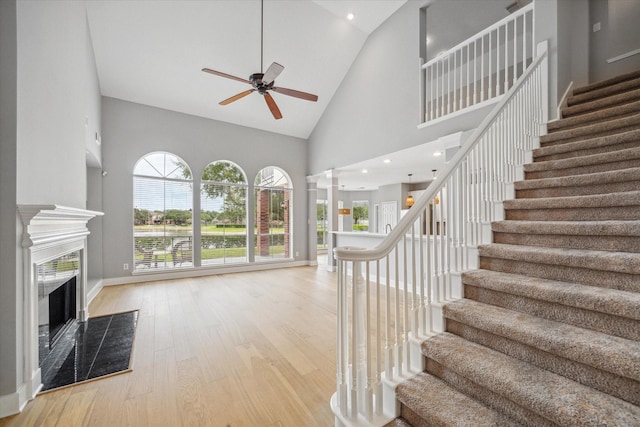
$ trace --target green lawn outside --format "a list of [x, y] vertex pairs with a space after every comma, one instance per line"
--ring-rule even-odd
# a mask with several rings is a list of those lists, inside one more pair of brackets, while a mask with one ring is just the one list
[[[213, 259], [225, 258], [246, 257], [246, 248], [242, 247], [243, 248], [213, 249], [202, 249], [202, 260]], [[157, 262], [162, 263], [167, 262], [172, 263], [172, 255], [169, 253], [165, 254], [159, 254], [157, 257]], [[284, 253], [284, 246], [270, 246], [270, 255], [278, 255]], [[141, 260], [143, 255], [136, 255], [136, 260]], [[255, 248], [256, 254], [257, 252], [257, 248]], [[153, 262], [155, 263], [155, 257]]]

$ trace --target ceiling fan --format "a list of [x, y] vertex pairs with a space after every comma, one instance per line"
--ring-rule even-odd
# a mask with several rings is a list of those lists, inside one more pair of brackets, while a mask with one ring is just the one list
[[237, 94], [220, 102], [219, 105], [227, 105], [240, 99], [256, 91], [263, 96], [272, 114], [276, 120], [283, 117], [275, 101], [269, 92], [274, 91], [279, 93], [297, 98], [314, 102], [318, 101], [318, 96], [308, 93], [296, 90], [274, 86], [275, 80], [283, 70], [283, 66], [275, 62], [272, 63], [267, 70], [263, 73], [263, 18], [264, 0], [261, 0], [261, 48], [260, 73], [255, 73], [250, 75], [248, 80], [208, 68], [203, 68], [202, 71], [215, 75], [250, 84], [253, 88]]

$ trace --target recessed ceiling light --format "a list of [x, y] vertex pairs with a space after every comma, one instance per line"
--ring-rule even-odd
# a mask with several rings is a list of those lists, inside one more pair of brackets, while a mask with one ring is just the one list
[[391, 163], [391, 159], [385, 159], [382, 161], [386, 164]]
[[348, 13], [347, 15], [347, 19], [349, 20], [353, 20], [355, 16], [353, 13]]
[[431, 41], [430, 37], [426, 37], [426, 43], [428, 46], [431, 42]]
[[361, 172], [366, 174], [367, 172], [368, 174], [368, 170], [366, 169], [362, 169], [362, 171]]
[[442, 152], [440, 151], [436, 151], [438, 152], [434, 152], [433, 155], [433, 156], [437, 157], [442, 155]]

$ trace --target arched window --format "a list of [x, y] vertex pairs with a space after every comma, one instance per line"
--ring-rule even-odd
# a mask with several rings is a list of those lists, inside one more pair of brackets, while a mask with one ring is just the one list
[[134, 271], [141, 271], [152, 269], [169, 269], [179, 267], [193, 267], [192, 228], [192, 177], [191, 170], [183, 160], [170, 153], [159, 152], [149, 154], [140, 159], [135, 166], [133, 179], [134, 189]]
[[256, 238], [255, 255], [256, 261], [278, 258], [291, 258], [291, 236], [292, 188], [291, 181], [285, 172], [276, 167], [267, 167], [258, 172], [254, 183], [255, 195], [255, 234]]
[[201, 200], [201, 211], [200, 215], [201, 225], [202, 265], [209, 265], [247, 262], [247, 204], [247, 182], [244, 172], [236, 165], [227, 161], [218, 161], [209, 164], [202, 173], [200, 194]]

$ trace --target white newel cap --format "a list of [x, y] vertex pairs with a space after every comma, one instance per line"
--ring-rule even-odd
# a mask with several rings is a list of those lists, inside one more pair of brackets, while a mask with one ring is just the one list
[[24, 204], [17, 207], [24, 226], [27, 228], [23, 234], [23, 247], [29, 247], [54, 242], [58, 243], [62, 240], [75, 239], [89, 234], [86, 224], [91, 219], [97, 216], [104, 216], [103, 212], [94, 211], [57, 205], [46, 205]]

